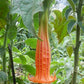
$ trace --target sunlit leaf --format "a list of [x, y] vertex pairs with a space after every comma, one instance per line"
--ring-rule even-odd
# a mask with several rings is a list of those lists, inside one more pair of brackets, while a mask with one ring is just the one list
[[81, 13], [83, 17], [84, 14], [84, 6], [82, 6], [82, 10]]
[[25, 43], [30, 46], [30, 47], [35, 49], [36, 47], [37, 39], [33, 38], [27, 38], [29, 39], [25, 40]]
[[18, 50], [19, 49], [14, 46], [13, 48], [13, 52], [21, 52]]
[[70, 58], [73, 52], [73, 47], [72, 46], [68, 46], [67, 49], [67, 51]]
[[82, 78], [81, 81], [82, 84], [84, 83], [84, 78]]
[[16, 57], [18, 58], [14, 58], [13, 61], [17, 63], [21, 64], [21, 62], [20, 58]]
[[25, 56], [21, 55], [19, 57], [21, 61], [21, 62], [23, 65], [26, 64], [27, 60], [26, 60]]

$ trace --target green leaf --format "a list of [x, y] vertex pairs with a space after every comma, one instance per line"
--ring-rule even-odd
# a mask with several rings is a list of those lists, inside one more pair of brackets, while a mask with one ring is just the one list
[[24, 25], [29, 29], [29, 31], [37, 37], [38, 37], [36, 34], [33, 24], [33, 18], [34, 14], [38, 13], [39, 11], [43, 11], [43, 10], [42, 6], [43, 8], [42, 4], [43, 0], [13, 0], [13, 8], [11, 12], [12, 13], [17, 13], [21, 15]]
[[13, 52], [21, 52], [17, 49], [19, 48], [13, 47]]
[[7, 76], [5, 72], [1, 71], [0, 72], [0, 82], [5, 81], [7, 81]]
[[65, 14], [66, 10], [70, 7], [68, 6], [67, 6], [63, 9], [62, 14], [64, 18]]
[[23, 80], [19, 78], [16, 78], [16, 82], [19, 84], [25, 84]]
[[70, 12], [71, 12], [72, 8], [70, 7], [66, 10], [65, 15], [65, 16], [67, 20]]
[[62, 22], [62, 14], [59, 10], [55, 10], [53, 11], [56, 16], [56, 18], [58, 21], [58, 23]]
[[62, 13], [58, 10], [55, 10], [54, 13], [56, 16], [56, 20], [55, 18], [53, 25], [54, 23], [54, 30], [57, 34], [57, 37], [59, 41], [59, 44], [67, 34], [67, 23], [65, 17], [62, 17]]
[[36, 13], [34, 16], [34, 27], [36, 31], [39, 27], [39, 13]]
[[67, 29], [69, 34], [71, 32], [76, 22], [75, 20], [70, 20], [69, 25], [68, 23], [68, 28]]
[[6, 19], [9, 9], [9, 7], [8, 0], [0, 0], [0, 19], [1, 17], [4, 21]]
[[57, 69], [57, 65], [53, 65], [55, 66], [51, 66], [50, 69], [50, 74], [51, 74]]
[[76, 4], [78, 0], [73, 0], [74, 4]]
[[18, 58], [14, 58], [13, 61], [17, 63], [21, 64], [21, 62], [20, 58], [16, 57]]
[[54, 26], [54, 30], [57, 34], [58, 41], [60, 44], [63, 40], [65, 36], [66, 37], [68, 34], [67, 30], [67, 26], [69, 22], [69, 20], [74, 19], [76, 19], [72, 16], [69, 16], [67, 21], [66, 18], [62, 16], [62, 14], [63, 12], [58, 11], [60, 10], [55, 10], [54, 13], [56, 16], [56, 17], [53, 22], [51, 22]]
[[0, 47], [0, 56], [2, 57], [3, 56], [5, 51], [4, 47]]
[[72, 46], [68, 46], [67, 49], [67, 51], [70, 58], [73, 52], [73, 47]]
[[26, 64], [27, 60], [26, 59], [23, 55], [20, 55], [19, 57], [21, 61], [21, 62], [23, 65]]
[[84, 6], [82, 6], [82, 10], [81, 13], [83, 17], [84, 15]]
[[25, 70], [26, 71], [30, 73], [31, 75], [35, 75], [36, 71], [36, 70], [33, 66], [29, 65], [23, 65], [23, 67]]
[[63, 72], [61, 71], [65, 69], [61, 67], [62, 68], [59, 68], [56, 72], [56, 74], [59, 74], [61, 72]]
[[25, 54], [27, 55], [34, 60], [35, 60], [35, 51], [29, 51]]
[[11, 26], [8, 31], [8, 38], [11, 40], [15, 39], [17, 34], [17, 30], [16, 26]]
[[84, 23], [82, 22], [78, 22], [79, 25], [82, 30], [84, 31]]
[[67, 0], [71, 6], [73, 10], [74, 13], [75, 11], [75, 5], [73, 1], [71, 0]]
[[57, 80], [52, 83], [52, 84], [56, 84], [57, 82]]
[[8, 1], [6, 0], [0, 0], [0, 29], [5, 28], [7, 15], [9, 10], [9, 8]]
[[81, 79], [81, 84], [83, 84], [84, 82], [84, 78]]
[[35, 49], [36, 47], [37, 39], [35, 38], [27, 38], [29, 39], [25, 40], [25, 43], [30, 46], [30, 47]]
[[0, 30], [4, 28], [5, 28], [6, 22], [5, 20], [0, 18]]

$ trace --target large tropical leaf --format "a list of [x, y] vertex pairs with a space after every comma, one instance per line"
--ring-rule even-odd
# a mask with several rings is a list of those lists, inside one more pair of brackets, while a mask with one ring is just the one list
[[23, 22], [25, 26], [29, 29], [29, 31], [37, 37], [33, 24], [33, 18], [34, 14], [35, 14], [40, 11], [44, 11], [43, 10], [42, 6], [43, 8], [42, 4], [43, 0], [13, 0], [13, 7], [11, 13], [17, 13], [21, 15], [22, 17]]

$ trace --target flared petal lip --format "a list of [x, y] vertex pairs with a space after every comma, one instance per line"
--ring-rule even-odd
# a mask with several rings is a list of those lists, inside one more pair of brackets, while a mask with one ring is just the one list
[[29, 76], [28, 74], [28, 79], [34, 83], [50, 83], [55, 81], [56, 80], [56, 76], [53, 77], [53, 76], [48, 77], [51, 79], [48, 80], [44, 79], [46, 80], [35, 78], [37, 77], [29, 77]]

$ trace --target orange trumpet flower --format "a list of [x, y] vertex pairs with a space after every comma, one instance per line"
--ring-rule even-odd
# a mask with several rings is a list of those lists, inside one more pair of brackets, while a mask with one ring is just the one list
[[50, 67], [51, 55], [49, 43], [48, 30], [48, 17], [46, 12], [45, 15], [44, 14], [41, 20], [41, 23], [40, 23], [38, 36], [43, 40], [41, 41], [42, 40], [37, 40], [36, 55], [35, 59], [36, 69], [36, 73], [35, 77], [28, 77], [30, 81], [34, 82], [35, 83], [50, 83], [56, 80], [56, 76], [52, 77], [54, 76], [50, 76]]

